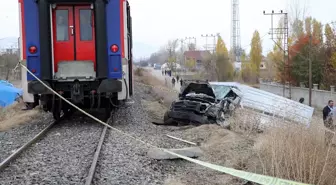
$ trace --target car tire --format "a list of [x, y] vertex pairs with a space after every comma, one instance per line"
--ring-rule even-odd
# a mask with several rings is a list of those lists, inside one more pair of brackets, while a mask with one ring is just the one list
[[169, 112], [167, 112], [164, 114], [164, 118], [163, 121], [165, 125], [173, 125], [174, 124], [174, 120], [173, 119], [169, 117]]

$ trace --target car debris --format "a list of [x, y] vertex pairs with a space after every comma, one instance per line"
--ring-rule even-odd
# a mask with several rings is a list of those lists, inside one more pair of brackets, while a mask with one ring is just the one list
[[241, 98], [242, 96], [239, 106], [245, 112], [249, 111], [253, 111], [253, 115], [260, 117], [260, 122], [259, 129], [263, 129], [270, 126], [278, 126], [273, 124], [297, 123], [305, 125], [309, 127], [313, 116], [314, 108], [296, 101], [262, 90], [255, 88], [242, 84], [235, 82], [209, 82], [211, 86], [215, 91], [217, 96], [222, 93], [221, 89], [225, 89], [229, 87], [233, 89], [238, 89], [242, 93]]
[[177, 122], [181, 123], [194, 124], [198, 125], [203, 124], [214, 124], [225, 125], [226, 120], [239, 105], [241, 98], [242, 93], [236, 88], [228, 87], [217, 88], [217, 94], [208, 81], [203, 81], [185, 80], [182, 87], [177, 100], [172, 103], [170, 109], [165, 113], [164, 118], [164, 123], [167, 125], [171, 125]]
[[163, 123], [160, 125], [168, 125], [191, 124], [195, 125], [208, 124], [218, 124], [226, 128], [230, 128], [230, 123], [229, 119], [238, 108], [246, 112], [252, 112], [253, 115], [260, 118], [258, 129], [263, 130], [265, 127], [278, 126], [273, 124], [296, 123], [303, 124], [309, 127], [314, 110], [315, 109], [296, 101], [271, 93], [242, 84], [235, 82], [213, 82], [189, 80], [185, 80], [182, 86], [177, 100], [172, 103], [170, 109], [165, 113]]

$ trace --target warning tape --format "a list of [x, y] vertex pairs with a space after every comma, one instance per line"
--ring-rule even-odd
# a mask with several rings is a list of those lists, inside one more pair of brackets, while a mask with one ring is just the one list
[[176, 153], [166, 149], [159, 148], [154, 145], [137, 138], [116, 128], [115, 128], [86, 112], [72, 103], [52, 89], [36, 76], [25, 66], [20, 62], [19, 62], [22, 67], [38, 81], [49, 90], [67, 103], [75, 108], [79, 111], [101, 124], [126, 136], [140, 142], [147, 146], [159, 149], [165, 152], [180, 158], [199, 165], [221, 172], [240, 178], [253, 182], [258, 183], [264, 185], [309, 185], [307, 184], [301, 183], [273, 177], [243, 171], [225, 167], [213, 164], [198, 160], [187, 157]]

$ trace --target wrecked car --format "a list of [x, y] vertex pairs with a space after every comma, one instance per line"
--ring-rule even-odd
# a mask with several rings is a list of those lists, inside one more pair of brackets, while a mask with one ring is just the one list
[[214, 86], [214, 88], [206, 81], [184, 81], [180, 92], [177, 100], [172, 103], [170, 109], [165, 113], [164, 117], [164, 121], [166, 124], [181, 123], [204, 124], [222, 124], [232, 113], [232, 112], [239, 103], [241, 98], [241, 94], [238, 89], [229, 87], [221, 86]]

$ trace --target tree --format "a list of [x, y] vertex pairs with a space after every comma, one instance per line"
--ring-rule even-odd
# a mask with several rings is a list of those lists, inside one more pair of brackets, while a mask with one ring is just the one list
[[251, 42], [250, 58], [250, 62], [255, 66], [251, 67], [256, 70], [257, 77], [259, 74], [259, 67], [262, 60], [262, 47], [259, 32], [256, 30], [253, 35]]
[[17, 53], [14, 53], [10, 50], [6, 52], [1, 55], [0, 56], [0, 78], [2, 79], [9, 80], [9, 78], [13, 69], [14, 69], [17, 64], [19, 60]]
[[219, 34], [218, 37], [216, 48], [216, 59], [215, 57], [216, 63], [216, 67], [217, 79], [220, 81], [224, 81], [231, 80], [233, 79], [233, 75], [234, 69], [232, 64], [229, 59], [229, 54], [226, 46], [223, 40]]
[[325, 58], [323, 72], [323, 78], [322, 82], [323, 84], [322, 88], [329, 90], [329, 89], [331, 85], [336, 85], [336, 60], [335, 35], [333, 30], [328, 23], [327, 25], [326, 23], [324, 32], [325, 34], [325, 54]]
[[248, 59], [247, 55], [245, 51], [246, 50], [242, 50], [241, 55], [241, 62], [246, 62]]
[[185, 63], [186, 67], [191, 71], [195, 69], [196, 62], [195, 59], [190, 58], [192, 59], [187, 59]]
[[189, 43], [188, 46], [188, 50], [191, 51], [195, 51], [196, 49], [196, 45], [193, 43]]
[[241, 77], [243, 81], [247, 83], [251, 83], [253, 84], [258, 82], [258, 76], [257, 76], [255, 71], [257, 70], [256, 67], [253, 63], [249, 62], [242, 62]]
[[310, 48], [309, 41], [309, 35], [304, 35], [297, 41], [295, 43], [290, 49], [291, 65], [291, 75], [297, 86], [301, 81], [307, 85], [308, 85], [309, 75], [308, 67], [309, 63], [309, 59], [312, 60], [312, 75], [313, 83], [321, 84], [323, 75], [322, 76], [323, 69], [322, 64], [324, 60], [324, 53], [323, 48], [319, 47], [319, 40], [313, 37], [311, 46]]
[[300, 37], [304, 34], [304, 30], [303, 28], [304, 24], [302, 20], [297, 19], [292, 23], [291, 36], [292, 38], [296, 39]]
[[326, 24], [325, 27], [325, 31], [324, 31], [326, 39], [325, 44], [326, 42], [327, 47], [332, 47], [333, 45], [334, 43], [335, 45], [335, 36], [331, 27], [329, 24]]
[[168, 53], [167, 64], [169, 69], [173, 71], [175, 71], [175, 70], [177, 59], [176, 51], [178, 46], [178, 39], [174, 39], [176, 40], [172, 40], [168, 41], [166, 48], [166, 49]]
[[322, 27], [322, 23], [318, 21], [314, 18], [312, 21], [313, 32], [312, 33], [313, 37], [319, 41], [319, 43], [323, 43], [323, 36]]
[[305, 31], [307, 35], [312, 34], [312, 30], [311, 32], [312, 26], [312, 17], [306, 17], [305, 22]]
[[290, 31], [291, 38], [294, 40], [296, 40], [299, 38], [303, 35], [304, 31], [303, 27], [304, 25], [303, 21], [306, 16], [308, 10], [307, 5], [307, 0], [305, 0], [303, 3], [302, 0], [291, 0], [289, 6], [289, 12], [290, 28], [292, 28], [288, 31]]

